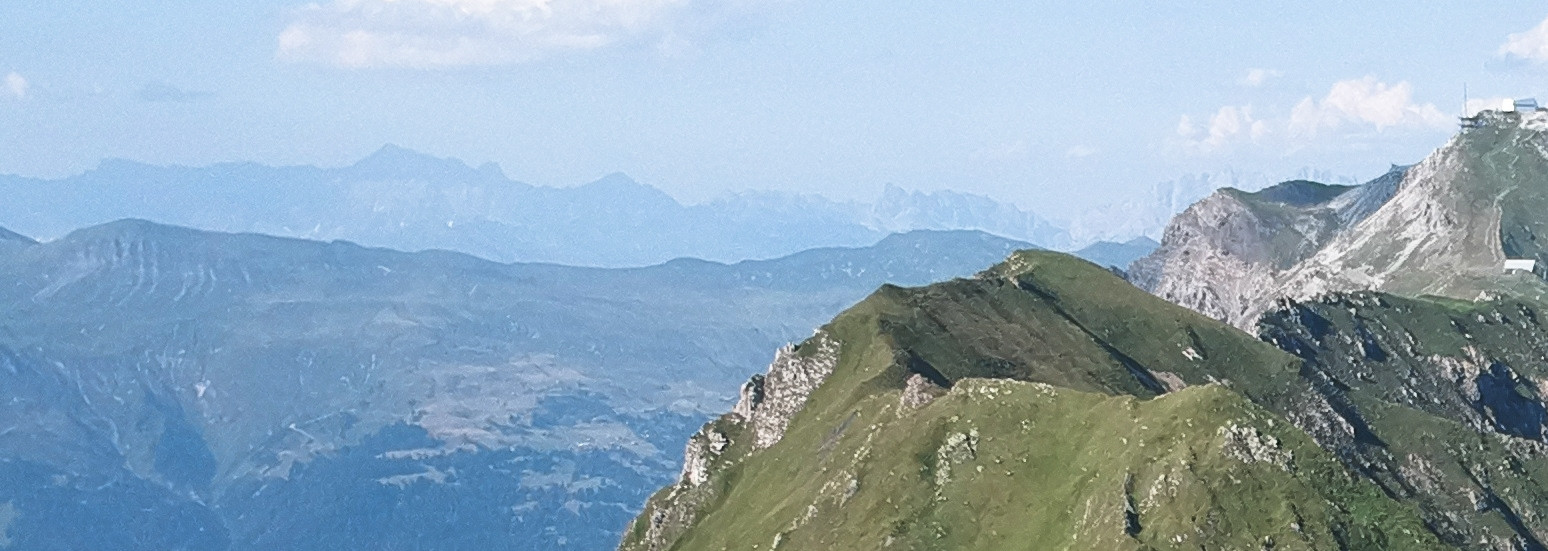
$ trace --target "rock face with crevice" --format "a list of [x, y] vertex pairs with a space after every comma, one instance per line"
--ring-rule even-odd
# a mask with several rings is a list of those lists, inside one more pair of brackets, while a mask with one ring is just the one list
[[757, 375], [745, 385], [740, 398], [733, 410], [751, 432], [755, 449], [771, 447], [782, 438], [791, 420], [802, 408], [812, 392], [832, 371], [838, 360], [838, 343], [820, 330], [814, 337], [798, 347], [786, 346], [779, 350], [766, 375]]

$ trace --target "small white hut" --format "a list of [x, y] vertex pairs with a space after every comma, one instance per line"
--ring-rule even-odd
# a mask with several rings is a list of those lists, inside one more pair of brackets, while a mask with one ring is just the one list
[[1531, 274], [1535, 274], [1537, 262], [1535, 259], [1506, 259], [1503, 267], [1506, 274], [1522, 273]]

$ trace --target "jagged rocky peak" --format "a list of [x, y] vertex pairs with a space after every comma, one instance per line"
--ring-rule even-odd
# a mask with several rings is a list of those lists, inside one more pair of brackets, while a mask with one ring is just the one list
[[782, 438], [793, 416], [802, 408], [812, 392], [833, 370], [837, 363], [839, 344], [824, 332], [820, 331], [799, 347], [787, 346], [779, 350], [766, 375], [757, 375], [745, 385], [739, 400], [733, 410], [751, 433], [755, 450], [770, 447]]
[[[798, 345], [787, 345], [778, 350], [766, 373], [753, 375], [742, 387], [740, 397], [731, 412], [704, 426], [690, 438], [685, 448], [683, 467], [677, 482], [655, 498], [655, 508], [637, 518], [631, 531], [640, 536], [632, 548], [660, 551], [698, 521], [703, 508], [718, 497], [719, 489], [708, 484], [713, 478], [748, 456], [775, 445], [783, 438], [792, 420], [806, 405], [812, 394], [833, 372], [839, 361], [840, 343], [826, 331], [818, 330], [810, 339]], [[738, 450], [731, 450], [734, 444], [741, 444]]]

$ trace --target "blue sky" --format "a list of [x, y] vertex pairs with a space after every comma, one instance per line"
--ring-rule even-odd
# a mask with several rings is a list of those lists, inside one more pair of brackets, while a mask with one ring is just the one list
[[1364, 178], [1421, 158], [1451, 135], [1464, 81], [1475, 98], [1548, 95], [1548, 9], [1539, 2], [1303, 2], [1280, 6], [1237, 2], [961, 2], [836, 3], [805, 0], [353, 0], [220, 2], [59, 0], [0, 4], [0, 172], [52, 178], [87, 170], [106, 157], [195, 165], [240, 159], [275, 164], [345, 165], [388, 142], [477, 164], [494, 160], [513, 178], [537, 184], [574, 185], [620, 170], [691, 202], [739, 189], [771, 189], [870, 198], [887, 182], [911, 188], [976, 191], [1047, 213], [1102, 203], [1185, 173], [1226, 169], [1288, 176], [1304, 166]]

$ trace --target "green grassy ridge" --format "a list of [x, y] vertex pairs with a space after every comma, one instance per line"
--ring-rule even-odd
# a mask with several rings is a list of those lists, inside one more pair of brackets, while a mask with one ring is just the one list
[[[1256, 548], [1271, 540], [1278, 549], [1439, 549], [1412, 510], [1384, 498], [1374, 486], [1347, 477], [1341, 466], [1300, 432], [1235, 393], [1216, 385], [1197, 387], [1152, 400], [1075, 391], [1034, 383], [966, 378], [945, 396], [917, 411], [899, 411], [896, 392], [873, 395], [853, 405], [853, 428], [831, 444], [831, 428], [808, 417], [778, 444], [727, 475], [734, 481], [720, 506], [712, 509], [671, 549], [771, 549], [776, 536], [787, 549], [1093, 549]], [[1271, 462], [1245, 462], [1229, 454], [1225, 427], [1249, 427], [1253, 434], [1277, 440], [1289, 467]], [[942, 458], [947, 440], [977, 435], [971, 456]], [[1141, 527], [1133, 537], [1124, 530], [1125, 484], [1129, 484]], [[942, 470], [949, 471], [944, 485], [935, 484]]]
[[[1324, 531], [1375, 550], [1397, 535], [1431, 545], [1413, 512], [1381, 496], [1371, 484], [1351, 480], [1330, 456], [1285, 422], [1250, 404], [1255, 400], [1277, 409], [1290, 408], [1308, 389], [1297, 377], [1298, 359], [1220, 323], [1155, 298], [1094, 265], [1057, 253], [1021, 251], [978, 277], [913, 289], [884, 287], [822, 329], [843, 344], [837, 369], [813, 393], [781, 442], [758, 453], [732, 435], [730, 447], [714, 461], [711, 482], [697, 488], [673, 487], [652, 499], [624, 542], [623, 549], [703, 549], [769, 547], [777, 536], [791, 548], [874, 548], [889, 535], [912, 548], [1152, 548], [1168, 548], [1159, 528], [1136, 540], [1124, 534], [1120, 507], [1102, 523], [1088, 522], [1084, 533], [1058, 517], [1034, 528], [982, 518], [953, 499], [933, 507], [930, 448], [948, 436], [939, 419], [976, 418], [985, 438], [1016, 440], [998, 425], [1006, 418], [1033, 420], [1061, 433], [1060, 447], [1086, 451], [1087, 458], [1066, 457], [1038, 470], [1043, 484], [1001, 494], [995, 509], [1025, 522], [1029, 508], [1069, 506], [1079, 500], [1122, 499], [1122, 478], [1135, 473], [1137, 483], [1150, 483], [1139, 467], [1158, 464], [1158, 455], [1130, 455], [1108, 437], [1130, 439], [1136, 417], [1100, 421], [1121, 408], [1162, 408], [1136, 426], [1193, 420], [1216, 429], [1242, 416], [1220, 416], [1218, 411], [1251, 409], [1258, 429], [1286, 444], [1309, 470], [1236, 473], [1215, 460], [1205, 461], [1209, 475], [1253, 482], [1227, 493], [1221, 478], [1203, 478], [1185, 505], [1166, 509], [1202, 512], [1212, 525], [1256, 527], [1283, 548], [1338, 548], [1311, 535], [1306, 547], [1295, 547], [1268, 526], [1288, 527], [1283, 511], [1250, 507], [1247, 503], [1295, 503], [1302, 515], [1312, 515], [1325, 505], [1342, 513], [1319, 516]], [[1086, 396], [1081, 404], [1045, 418], [1032, 403], [1011, 417], [953, 393], [913, 414], [897, 412], [899, 392], [910, 373], [924, 371], [956, 387], [1027, 381], [1052, 393]], [[861, 489], [850, 500], [875, 487], [881, 503], [848, 503], [841, 518], [812, 530], [791, 528], [808, 507], [843, 497], [852, 478]], [[685, 508], [696, 511], [687, 525], [670, 527], [668, 537], [647, 542], [646, 524], [657, 512]], [[1146, 401], [1160, 393], [1143, 379], [1162, 371], [1194, 386], [1218, 380], [1235, 390], [1215, 385]], [[1215, 440], [1198, 437], [1168, 441], [1169, 450], [1200, 455]], [[1186, 521], [1141, 511], [1141, 521], [1181, 534]], [[1264, 543], [1237, 539], [1251, 529], [1194, 534], [1234, 545]], [[1208, 406], [1135, 406], [1179, 402], [1193, 394], [1230, 397], [1202, 400]], [[1004, 484], [966, 489], [960, 496], [990, 495]], [[1118, 454], [1115, 462], [1080, 463], [1103, 454]], [[1055, 547], [1021, 546], [1029, 537]], [[833, 479], [833, 472], [850, 472], [850, 480]], [[886, 499], [916, 504], [911, 510]], [[707, 429], [725, 428], [727, 417]]]
[[1225, 191], [1256, 204], [1269, 203], [1300, 207], [1322, 205], [1347, 192], [1353, 190], [1355, 186], [1328, 184], [1306, 180], [1290, 180], [1276, 184], [1255, 192], [1248, 192], [1226, 187]]

